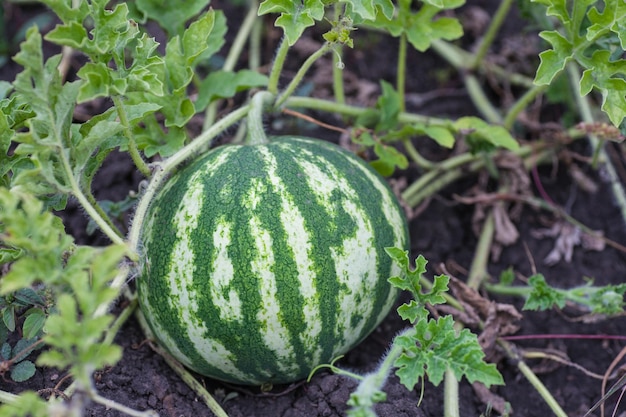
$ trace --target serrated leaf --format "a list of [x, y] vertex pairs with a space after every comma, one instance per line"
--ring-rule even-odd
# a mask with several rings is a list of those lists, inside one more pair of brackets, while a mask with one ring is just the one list
[[545, 85], [550, 84], [553, 79], [564, 69], [568, 61], [572, 58], [573, 52], [573, 47], [572, 43], [557, 31], [543, 31], [538, 35], [547, 41], [552, 45], [553, 49], [547, 50], [539, 54], [540, 60], [540, 64], [537, 70], [534, 82], [539, 85]]
[[396, 360], [395, 364], [401, 383], [411, 390], [423, 375], [427, 374], [430, 382], [437, 386], [442, 380], [446, 370], [450, 369], [459, 380], [464, 376], [471, 382], [479, 381], [488, 386], [496, 384], [503, 384], [503, 380], [496, 367], [483, 361], [484, 355], [476, 336], [466, 329], [458, 333], [454, 328], [454, 322], [452, 316], [445, 316], [438, 319], [422, 320], [417, 323], [413, 329], [396, 337], [393, 341], [404, 348], [404, 353]]
[[258, 14], [261, 15], [272, 13], [281, 13], [275, 22], [276, 26], [283, 28], [287, 42], [291, 46], [299, 39], [306, 28], [312, 26], [324, 17], [324, 3], [320, 0], [302, 0], [298, 1], [284, 0], [265, 0], [260, 4]]
[[380, 13], [388, 19], [392, 19], [394, 12], [394, 3], [390, 0], [346, 0], [342, 1], [348, 5], [347, 13], [349, 16], [353, 16], [357, 15], [361, 19], [354, 19], [357, 21], [361, 20], [368, 21], [374, 21]]
[[36, 370], [35, 365], [30, 361], [26, 360], [16, 364], [11, 370], [11, 379], [15, 382], [23, 382], [29, 379], [35, 374]]
[[375, 169], [382, 175], [387, 176], [392, 175], [396, 168], [405, 169], [408, 167], [408, 161], [405, 155], [392, 146], [385, 145], [377, 142], [374, 146], [374, 153], [380, 158], [369, 163]]
[[539, 311], [550, 309], [556, 306], [560, 308], [564, 308], [566, 301], [566, 297], [562, 292], [549, 286], [546, 282], [544, 277], [540, 274], [532, 275], [528, 280], [528, 284], [531, 288], [531, 291], [523, 307], [523, 310], [541, 310]]
[[406, 320], [412, 323], [416, 322], [418, 318], [423, 317], [428, 314], [423, 305], [418, 304], [416, 300], [412, 300], [400, 306], [397, 310], [398, 313], [403, 320]]
[[594, 66], [584, 71], [580, 83], [580, 95], [586, 95], [595, 87], [602, 93], [602, 110], [607, 113], [611, 121], [615, 126], [619, 126], [626, 115], [626, 82], [623, 78], [626, 74], [626, 60], [621, 59], [617, 61], [611, 61], [611, 52], [604, 50], [598, 50], [592, 55], [592, 59]]
[[386, 30], [393, 36], [397, 37], [404, 33], [411, 45], [421, 52], [426, 51], [430, 46], [433, 40], [441, 39], [452, 40], [459, 38], [463, 33], [462, 26], [457, 18], [447, 17], [438, 17], [439, 13], [444, 10], [457, 8], [464, 4], [465, 0], [452, 0], [438, 1], [433, 0], [422, 4], [420, 8], [415, 11], [411, 6], [411, 2], [400, 2], [398, 9], [393, 16], [378, 13], [376, 20], [368, 23], [376, 27]]

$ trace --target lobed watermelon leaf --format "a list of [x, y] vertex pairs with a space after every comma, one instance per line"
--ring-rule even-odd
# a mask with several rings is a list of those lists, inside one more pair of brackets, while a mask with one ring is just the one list
[[[584, 71], [579, 84], [581, 95], [587, 95], [594, 89], [600, 92], [602, 99], [602, 109], [615, 126], [620, 126], [626, 116], [626, 60], [621, 57], [621, 53], [626, 47], [626, 3], [619, 1], [602, 2], [594, 0], [585, 0], [570, 2], [563, 0], [533, 0], [533, 2], [545, 5], [547, 14], [555, 17], [560, 25], [558, 29], [540, 32], [540, 36], [549, 43], [551, 48], [539, 54], [541, 61], [535, 76], [535, 83], [539, 85], [548, 85], [563, 71], [568, 63], [572, 61], [576, 62]], [[610, 50], [617, 50], [612, 54]]]

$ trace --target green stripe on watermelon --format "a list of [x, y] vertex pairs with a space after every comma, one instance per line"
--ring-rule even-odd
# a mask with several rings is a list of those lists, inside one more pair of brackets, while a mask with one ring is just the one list
[[391, 309], [397, 294], [386, 280], [398, 272], [383, 250], [387, 246], [407, 247], [408, 237], [406, 223], [394, 196], [381, 178], [358, 158], [334, 145], [314, 140], [290, 137], [273, 139], [269, 144], [250, 146], [226, 146], [214, 150], [174, 175], [152, 204], [142, 237], [146, 261], [138, 286], [140, 301], [148, 322], [159, 341], [184, 364], [201, 374], [236, 383], [255, 384], [288, 382], [305, 377], [313, 367], [347, 351], [368, 335]]

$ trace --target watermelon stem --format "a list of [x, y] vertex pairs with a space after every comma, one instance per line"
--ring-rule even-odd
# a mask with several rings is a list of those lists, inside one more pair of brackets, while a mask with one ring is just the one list
[[270, 143], [265, 131], [263, 124], [263, 115], [265, 108], [269, 106], [273, 101], [275, 97], [274, 94], [267, 91], [260, 91], [253, 96], [251, 100], [249, 113], [247, 119], [247, 125], [248, 131], [247, 136], [244, 142], [247, 145], [260, 145]]

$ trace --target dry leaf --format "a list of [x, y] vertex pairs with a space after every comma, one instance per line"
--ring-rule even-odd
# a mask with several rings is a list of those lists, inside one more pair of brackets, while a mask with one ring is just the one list
[[579, 228], [564, 220], [559, 220], [552, 225], [552, 227], [545, 229], [537, 229], [531, 230], [531, 235], [535, 238], [539, 239], [550, 238], [556, 238], [555, 243], [553, 248], [544, 260], [545, 264], [551, 266], [562, 260], [568, 263], [572, 260], [574, 248], [579, 245], [588, 250], [600, 251], [604, 249], [605, 243], [601, 236], [603, 236], [602, 231], [594, 231], [593, 235], [585, 233]]

